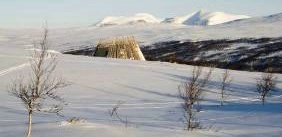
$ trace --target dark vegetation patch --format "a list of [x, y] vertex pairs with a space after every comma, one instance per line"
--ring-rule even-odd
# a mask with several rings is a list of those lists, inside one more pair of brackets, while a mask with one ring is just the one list
[[[258, 71], [262, 72], [271, 67], [274, 72], [278, 73], [282, 73], [282, 37], [278, 38], [244, 38], [231, 40], [229, 39], [209, 40], [201, 41], [169, 41], [156, 43], [148, 46], [142, 46], [141, 49], [147, 61], [160, 61], [176, 63], [192, 65], [210, 66], [214, 66], [218, 68], [225, 68], [237, 70], [254, 71]], [[84, 55], [89, 56], [93, 56], [93, 52], [95, 51], [95, 47], [90, 46], [88, 47], [86, 46], [79, 49], [75, 49], [64, 51], [65, 54]]]

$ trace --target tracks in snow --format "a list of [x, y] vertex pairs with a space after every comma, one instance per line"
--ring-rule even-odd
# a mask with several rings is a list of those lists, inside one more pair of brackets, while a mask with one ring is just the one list
[[[0, 70], [0, 77], [5, 75], [9, 73], [23, 68], [29, 65], [29, 63], [28, 62], [15, 66], [2, 70]], [[0, 57], [16, 58], [31, 58], [27, 56], [23, 56], [9, 55], [1, 54]]]
[[16, 70], [18, 70], [25, 67], [29, 65], [29, 63], [26, 63], [19, 65], [12, 67], [11, 67], [7, 69], [1, 70], [0, 73], [0, 77], [5, 75]]

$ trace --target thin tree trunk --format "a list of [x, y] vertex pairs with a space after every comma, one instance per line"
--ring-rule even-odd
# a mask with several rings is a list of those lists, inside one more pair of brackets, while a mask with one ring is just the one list
[[221, 106], [223, 106], [224, 98], [224, 91], [223, 90], [225, 89], [222, 89], [221, 94]]
[[29, 111], [28, 118], [28, 130], [25, 137], [30, 137], [32, 128], [32, 111]]
[[189, 113], [188, 128], [187, 126], [188, 130], [191, 130], [192, 128], [192, 114], [193, 116], [192, 112], [193, 114], [192, 109], [193, 109], [191, 105], [189, 105], [189, 111], [188, 109]]

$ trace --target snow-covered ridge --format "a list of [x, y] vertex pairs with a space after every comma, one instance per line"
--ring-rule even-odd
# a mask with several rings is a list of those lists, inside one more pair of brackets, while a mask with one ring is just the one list
[[106, 17], [102, 20], [100, 22], [96, 23], [96, 26], [102, 27], [100, 26], [118, 25], [139, 24], [143, 24], [147, 23], [152, 24], [156, 24], [165, 23], [174, 24], [195, 25], [215, 25], [224, 23], [240, 19], [243, 19], [250, 18], [249, 16], [243, 15], [228, 14], [223, 12], [207, 12], [200, 11], [189, 14], [185, 16], [180, 16], [168, 18], [166, 18], [162, 21], [154, 16], [150, 14], [146, 13], [138, 13], [132, 16], [112, 16]]
[[223, 12], [207, 12], [200, 11], [184, 16], [174, 17], [170, 18], [166, 18], [162, 23], [171, 23], [175, 24], [194, 25], [216, 25], [221, 24], [232, 21], [240, 19], [243, 19], [250, 18], [249, 16], [243, 15], [228, 14]]
[[275, 14], [267, 16], [261, 17], [257, 17], [246, 19], [242, 19], [236, 20], [226, 23], [227, 24], [239, 24], [237, 25], [247, 24], [262, 23], [269, 23], [278, 22], [282, 22], [282, 13], [277, 13], [279, 14]]
[[106, 17], [101, 21], [96, 24], [96, 26], [100, 26], [117, 25], [134, 24], [153, 23], [160, 23], [160, 20], [156, 18], [152, 15], [147, 13], [138, 13], [132, 16], [116, 16], [118, 17], [112, 16]]

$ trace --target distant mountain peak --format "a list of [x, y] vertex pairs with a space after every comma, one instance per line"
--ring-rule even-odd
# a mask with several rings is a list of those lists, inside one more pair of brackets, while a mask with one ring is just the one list
[[95, 25], [99, 27], [104, 26], [119, 25], [123, 25], [144, 24], [158, 24], [162, 23], [173, 24], [194, 25], [206, 26], [211, 25], [216, 25], [225, 23], [237, 20], [250, 18], [249, 16], [243, 15], [230, 14], [222, 12], [208, 12], [201, 10], [200, 10], [189, 14], [188, 14], [184, 16], [179, 16], [168, 18], [166, 18], [162, 21], [157, 18], [154, 16], [148, 13], [138, 13], [134, 15], [130, 16], [109, 16], [104, 18], [104, 19], [97, 23]]
[[143, 23], [141, 24], [148, 23], [160, 23], [160, 20], [155, 17], [152, 15], [148, 13], [138, 13], [132, 16], [112, 16], [106, 17], [101, 21], [96, 24], [96, 26], [101, 26], [118, 25], [135, 24], [138, 24]]
[[201, 26], [210, 25], [215, 25], [224, 23], [240, 19], [243, 19], [250, 18], [249, 16], [243, 15], [228, 14], [223, 12], [207, 12], [200, 10], [199, 11], [189, 14], [185, 16], [179, 17], [167, 18], [162, 22], [165, 23], [183, 24], [186, 25], [203, 25]]
[[266, 23], [281, 22], [282, 22], [282, 13], [277, 13], [279, 14], [275, 14], [261, 17], [256, 17], [245, 19], [236, 20], [225, 23], [228, 24], [238, 24], [236, 25], [245, 24], [255, 24], [262, 23], [260, 24]]

